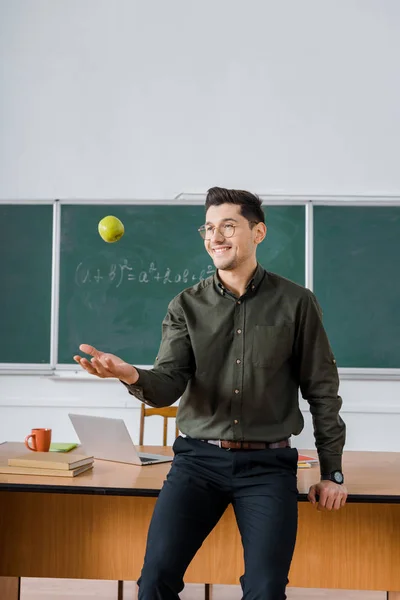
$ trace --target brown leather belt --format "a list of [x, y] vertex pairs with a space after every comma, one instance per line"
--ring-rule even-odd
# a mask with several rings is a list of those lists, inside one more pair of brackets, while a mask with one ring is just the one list
[[270, 449], [285, 448], [291, 446], [289, 439], [285, 439], [277, 442], [267, 443], [269, 442], [253, 442], [239, 441], [217, 440], [202, 440], [202, 441], [219, 446], [219, 447], [224, 449], [247, 450], [253, 450]]

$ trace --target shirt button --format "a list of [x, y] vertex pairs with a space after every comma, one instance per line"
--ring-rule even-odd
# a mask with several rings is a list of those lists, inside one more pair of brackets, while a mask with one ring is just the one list
[[238, 389], [233, 390], [235, 391], [235, 394], [239, 394], [240, 390]]
[[237, 364], [241, 364], [241, 360], [239, 359], [237, 359], [236, 362]]
[[336, 360], [334, 358], [333, 360], [333, 364], [336, 364]]
[[234, 422], [235, 426], [236, 425], [240, 422], [239, 421], [235, 419]]
[[237, 304], [240, 305], [241, 303], [240, 299], [239, 301], [238, 299]]
[[237, 333], [240, 334], [242, 333], [242, 330], [241, 329], [237, 329]]

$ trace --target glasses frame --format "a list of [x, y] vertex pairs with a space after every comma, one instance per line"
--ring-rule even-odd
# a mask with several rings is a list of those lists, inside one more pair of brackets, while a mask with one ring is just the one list
[[[220, 235], [226, 239], [229, 239], [235, 236], [237, 226], [238, 227], [240, 227], [240, 225], [230, 224], [232, 223], [228, 223], [218, 227], [214, 226], [210, 237], [207, 237], [206, 225], [203, 225], [197, 229], [201, 237], [204, 241], [209, 241], [214, 235], [217, 229], [220, 234]], [[233, 232], [231, 236], [227, 236], [221, 232], [220, 227], [226, 227], [224, 226], [228, 225], [233, 228]], [[257, 224], [261, 221], [253, 221], [248, 221], [248, 222], [253, 224]]]

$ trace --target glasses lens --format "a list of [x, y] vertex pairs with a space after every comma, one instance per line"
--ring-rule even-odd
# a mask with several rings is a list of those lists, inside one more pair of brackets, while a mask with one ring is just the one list
[[215, 231], [218, 231], [219, 235], [228, 238], [233, 236], [235, 231], [235, 226], [231, 224], [226, 224], [218, 228], [210, 226], [203, 226], [198, 229], [200, 234], [203, 239], [208, 240], [212, 239]]
[[222, 229], [222, 233], [224, 236], [224, 237], [228, 238], [233, 236], [235, 229], [234, 225], [230, 224], [226, 224]]

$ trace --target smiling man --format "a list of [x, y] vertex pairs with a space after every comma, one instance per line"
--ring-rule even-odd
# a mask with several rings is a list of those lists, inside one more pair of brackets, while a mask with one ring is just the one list
[[204, 540], [220, 519], [229, 504], [233, 506], [244, 549], [245, 572], [240, 581], [244, 600], [284, 600], [297, 531], [297, 450], [291, 447], [290, 437], [300, 433], [304, 424], [298, 401], [299, 389], [310, 405], [321, 470], [321, 481], [310, 489], [309, 500], [321, 508], [336, 510], [343, 506], [347, 497], [341, 462], [345, 438], [345, 426], [339, 415], [341, 402], [336, 364], [321, 319], [321, 312], [315, 297], [309, 290], [268, 271], [257, 263], [256, 250], [267, 234], [260, 198], [246, 191], [211, 188], [206, 199], [206, 223], [198, 229], [216, 268], [215, 275], [184, 291], [171, 301], [163, 325], [161, 346], [153, 370], [138, 369], [119, 358], [84, 344], [79, 349], [92, 356], [91, 362], [77, 355], [73, 358], [88, 372], [101, 377], [114, 377], [123, 382], [131, 393], [150, 406], [167, 406], [179, 399], [178, 426], [182, 434], [174, 443], [174, 461], [156, 504], [149, 530], [144, 564], [139, 582], [139, 600], [176, 600], [182, 588], [185, 571]]

